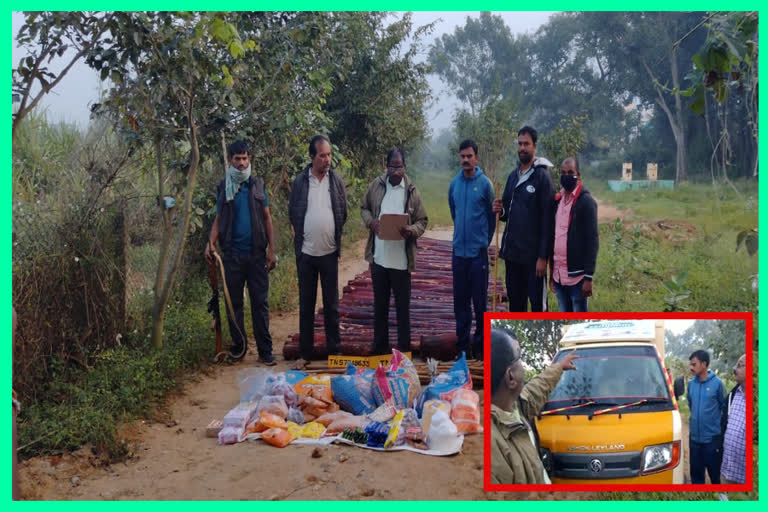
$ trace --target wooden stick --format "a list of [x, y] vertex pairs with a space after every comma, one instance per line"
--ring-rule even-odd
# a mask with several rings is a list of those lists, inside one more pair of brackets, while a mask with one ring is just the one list
[[[500, 212], [496, 212], [496, 217], [495, 241], [496, 245], [496, 253], [494, 263], [493, 297], [492, 304], [492, 311], [496, 312], [496, 301], [497, 295], [496, 291], [498, 276], [498, 260], [500, 256], [499, 238], [499, 234]], [[500, 190], [500, 184], [495, 182], [496, 194], [496, 198], [499, 198]]]

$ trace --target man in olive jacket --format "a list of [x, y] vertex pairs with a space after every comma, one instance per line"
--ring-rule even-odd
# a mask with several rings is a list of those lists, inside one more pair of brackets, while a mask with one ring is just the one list
[[[401, 150], [394, 149], [387, 154], [387, 174], [375, 178], [370, 185], [361, 203], [361, 214], [364, 224], [370, 229], [364, 257], [370, 263], [374, 297], [374, 310], [375, 316], [373, 354], [385, 354], [389, 352], [388, 318], [389, 312], [390, 292], [394, 293], [398, 331], [398, 349], [404, 352], [410, 350], [410, 310], [411, 272], [415, 269], [416, 241], [425, 231], [428, 220], [419, 191], [406, 175], [405, 156]], [[408, 214], [407, 224], [400, 229], [401, 240], [384, 240], [378, 237], [381, 214]]]
[[525, 373], [521, 358], [521, 349], [512, 332], [504, 329], [491, 329], [491, 482], [495, 484], [547, 484], [551, 483], [539, 457], [536, 437], [533, 428], [534, 418], [540, 411], [565, 370], [576, 369], [572, 361], [578, 357], [573, 353], [566, 355], [561, 362], [551, 365], [528, 383], [524, 383]]

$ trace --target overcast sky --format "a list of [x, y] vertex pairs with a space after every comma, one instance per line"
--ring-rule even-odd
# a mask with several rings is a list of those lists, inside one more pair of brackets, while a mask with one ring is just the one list
[[[58, 86], [41, 101], [42, 108], [46, 109], [49, 119], [56, 121], [60, 120], [76, 123], [82, 127], [87, 126], [89, 115], [89, 107], [99, 96], [101, 84], [96, 73], [81, 62], [74, 66]], [[436, 101], [427, 114], [433, 135], [437, 135], [440, 130], [449, 126], [458, 101], [436, 76], [430, 76], [429, 83]], [[463, 26], [468, 16], [475, 18], [479, 16], [479, 12], [432, 12], [422, 11], [413, 13], [414, 26], [421, 26], [440, 19], [433, 32], [424, 42], [428, 45], [443, 34], [453, 32], [457, 26]], [[530, 33], [546, 22], [552, 12], [498, 12], [514, 34]], [[23, 14], [13, 12], [12, 23], [14, 37], [23, 23]], [[15, 66], [24, 55], [13, 40], [12, 61]], [[482, 72], [481, 65], [477, 72]]]

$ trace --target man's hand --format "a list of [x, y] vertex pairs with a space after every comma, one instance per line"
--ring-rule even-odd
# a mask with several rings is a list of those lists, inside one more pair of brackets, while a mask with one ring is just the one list
[[205, 258], [209, 264], [214, 262], [213, 261], [213, 256], [212, 245], [209, 241], [206, 245], [204, 253]]
[[375, 235], [379, 235], [379, 229], [380, 223], [379, 219], [373, 219], [369, 225], [369, 229], [373, 231]]
[[415, 234], [415, 229], [409, 226], [404, 226], [400, 228], [399, 232], [401, 236], [405, 239], [414, 238], [416, 233]]
[[538, 278], [545, 277], [546, 275], [546, 266], [547, 262], [546, 259], [542, 258], [537, 258], [536, 262], [536, 266], [535, 270], [537, 279]]
[[268, 250], [267, 254], [266, 263], [266, 267], [268, 272], [272, 271], [276, 266], [276, 259], [274, 251], [271, 247]]
[[587, 280], [585, 279], [582, 286], [582, 294], [584, 298], [587, 298], [592, 296], [593, 284], [591, 280]]
[[495, 199], [492, 203], [492, 211], [495, 213], [502, 213], [503, 208], [502, 201], [501, 199]]
[[552, 293], [556, 293], [554, 284], [555, 284], [554, 280], [551, 276], [548, 282], [549, 286], [549, 289]]
[[575, 350], [565, 356], [564, 356], [560, 363], [561, 368], [565, 371], [570, 370], [577, 370], [573, 362], [576, 359], [578, 359], [578, 357]]

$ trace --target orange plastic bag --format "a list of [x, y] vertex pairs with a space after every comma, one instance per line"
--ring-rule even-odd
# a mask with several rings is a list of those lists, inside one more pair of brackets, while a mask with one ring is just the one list
[[316, 399], [321, 400], [329, 404], [333, 402], [333, 397], [331, 389], [331, 375], [327, 374], [319, 374], [317, 375], [311, 375], [306, 377], [294, 385], [294, 389], [298, 395], [311, 396]]
[[471, 433], [482, 432], [482, 428], [480, 424], [479, 397], [476, 392], [463, 388], [459, 388], [455, 393], [451, 401], [451, 420], [456, 426], [459, 434], [467, 434]]
[[246, 427], [246, 433], [258, 432], [262, 432], [268, 429], [273, 428], [287, 429], [288, 425], [284, 419], [276, 415], [262, 411], [259, 414], [258, 418]]
[[284, 447], [291, 443], [295, 438], [286, 430], [278, 428], [271, 428], [262, 432], [261, 437], [264, 441], [274, 446], [280, 447]]

